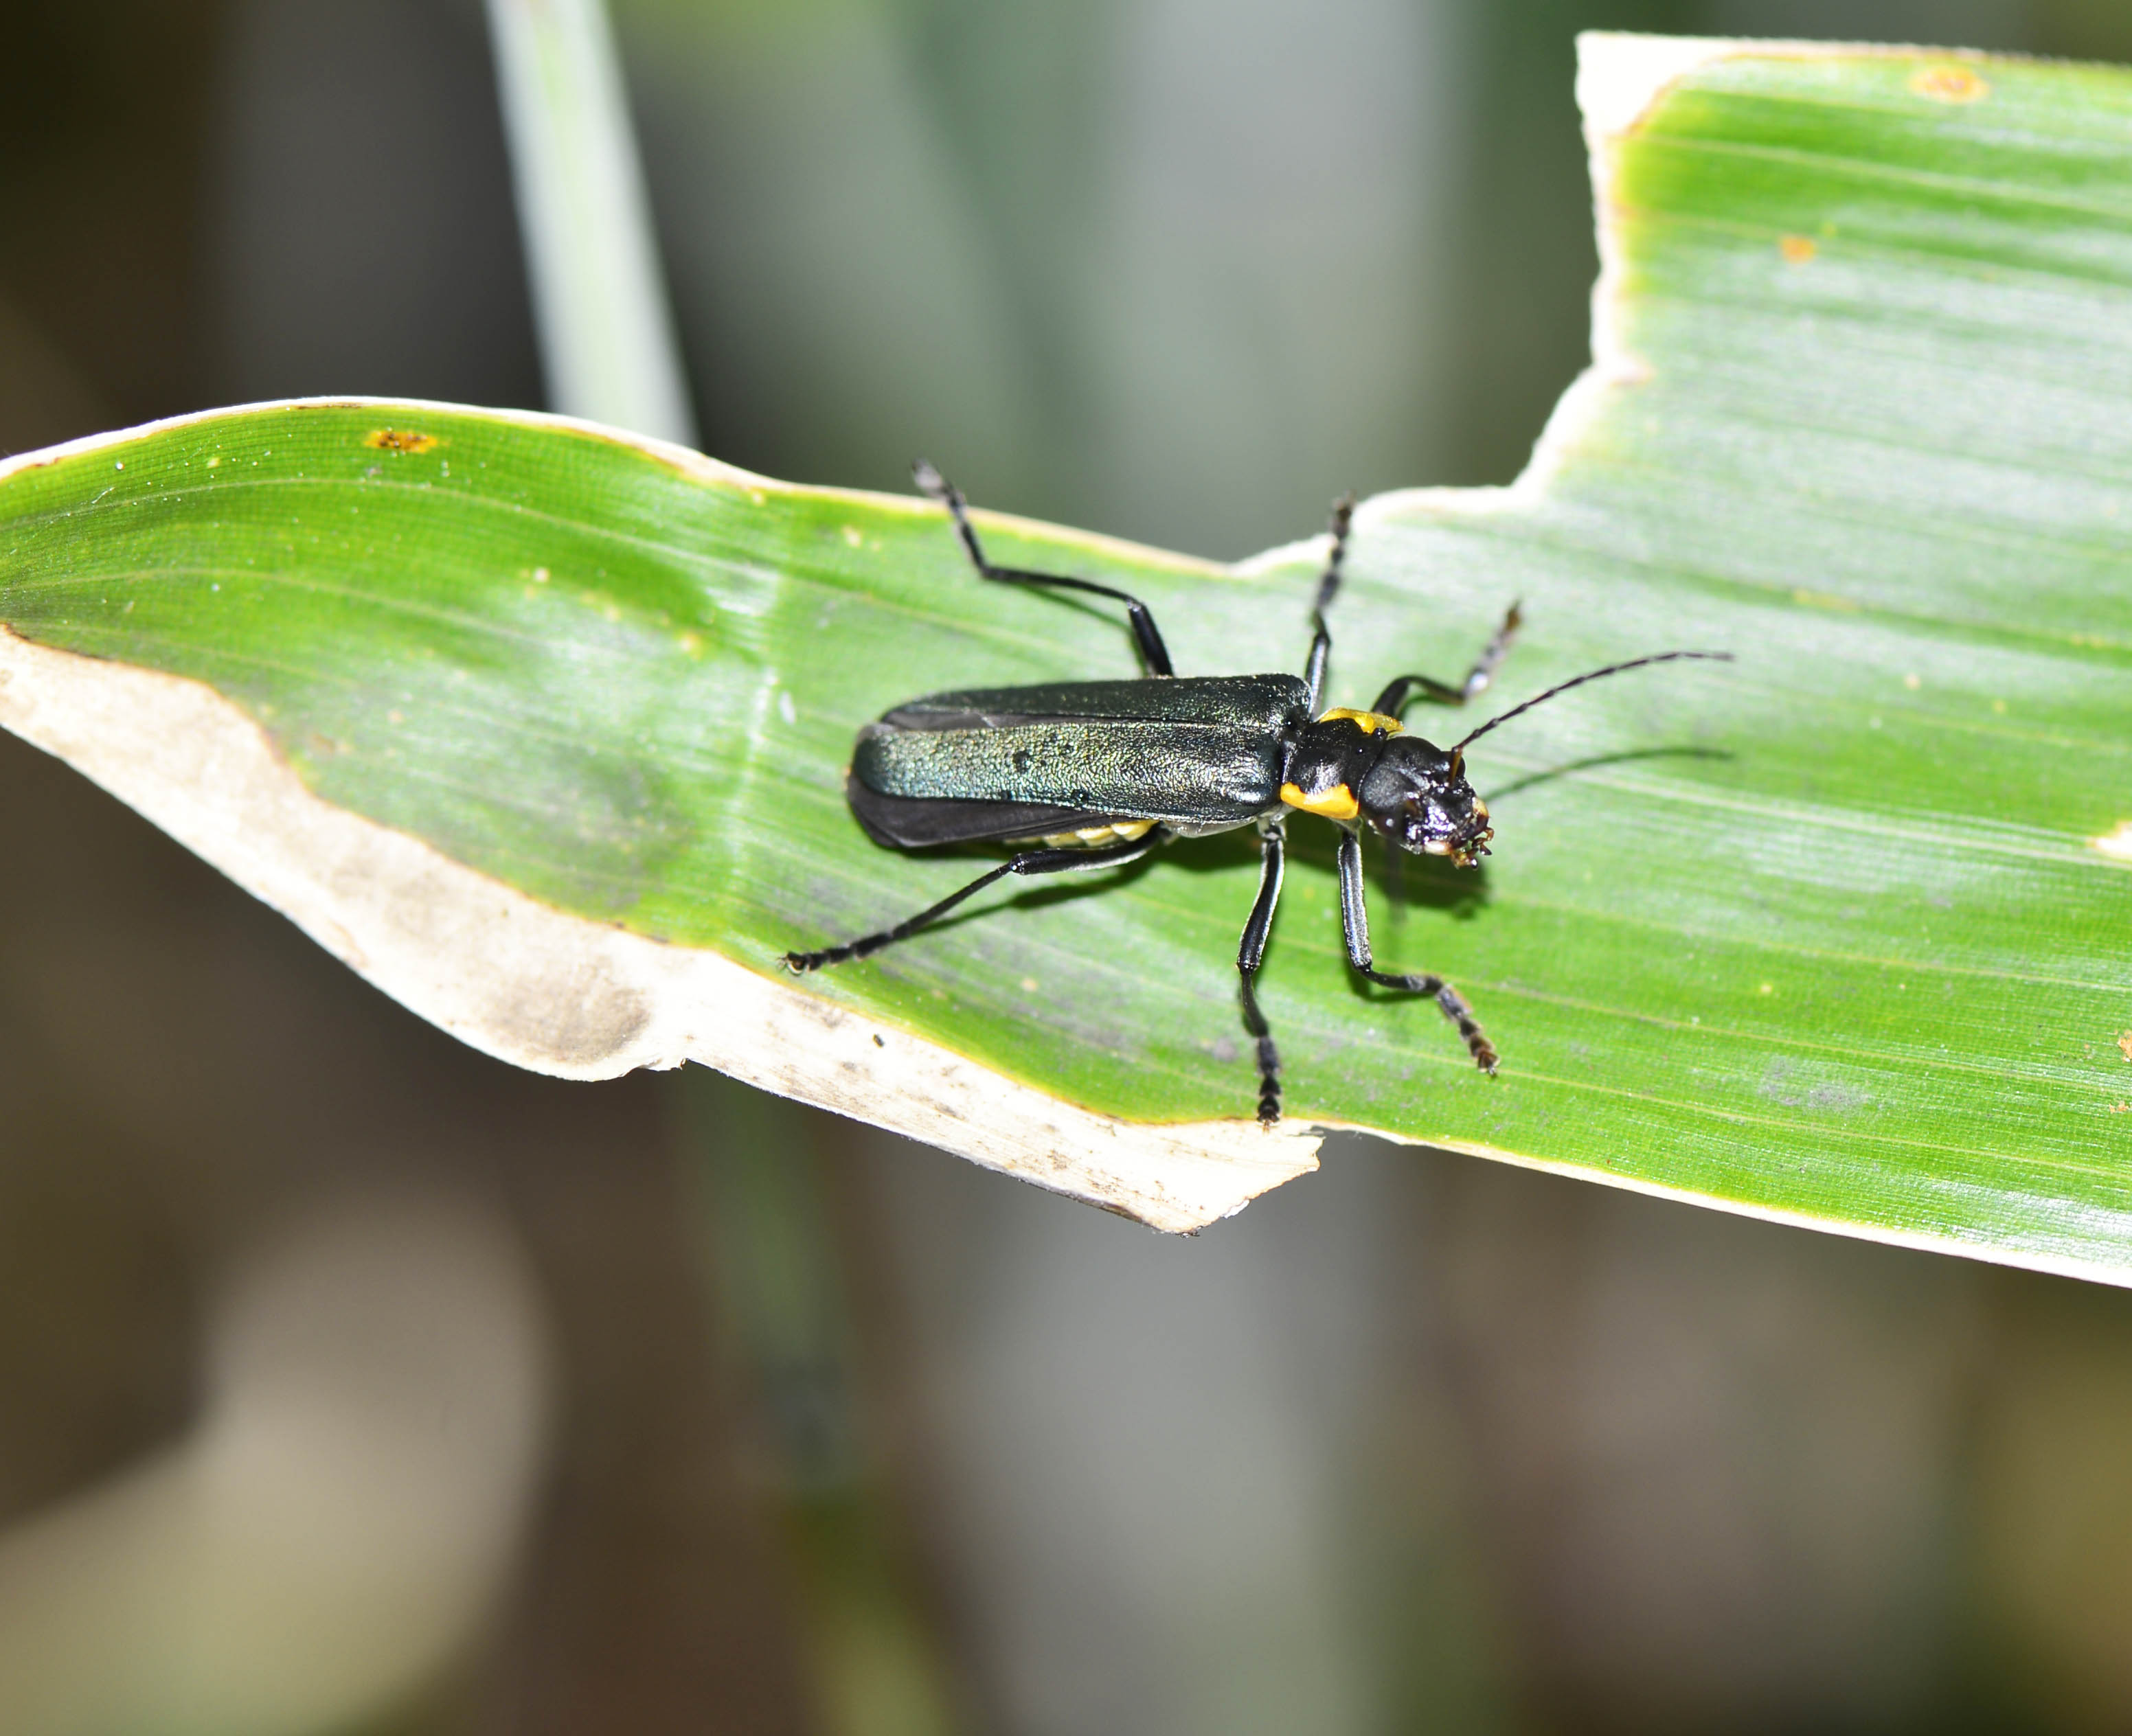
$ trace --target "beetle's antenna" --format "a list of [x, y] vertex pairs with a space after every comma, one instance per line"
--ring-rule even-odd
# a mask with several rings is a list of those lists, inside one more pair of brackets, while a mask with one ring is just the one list
[[1567, 691], [1598, 679], [1644, 667], [1677, 660], [1735, 660], [1732, 652], [1678, 650], [1635, 659], [1597, 669], [1556, 685], [1483, 723], [1449, 750], [1455, 755], [1476, 739], [1520, 714]]

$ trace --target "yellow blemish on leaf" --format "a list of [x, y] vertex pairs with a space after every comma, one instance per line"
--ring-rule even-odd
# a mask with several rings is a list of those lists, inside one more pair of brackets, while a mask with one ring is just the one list
[[855, 549], [861, 547], [863, 541], [863, 533], [855, 525], [844, 525], [842, 530], [843, 537], [848, 545]]
[[1904, 688], [1914, 692], [1920, 688], [1921, 683], [1921, 678], [1914, 673], [1905, 674], [1903, 679]]
[[1920, 69], [1909, 79], [1909, 87], [1914, 94], [1933, 101], [1958, 104], [1977, 102], [1990, 94], [1989, 83], [1966, 67], [1943, 65]]
[[1035, 979], [1025, 976], [1020, 980], [1020, 987], [1025, 992], [1033, 994], [1038, 991], [1039, 985]]
[[682, 651], [691, 658], [701, 655], [703, 647], [703, 642], [700, 635], [693, 631], [686, 631], [679, 635], [678, 643]]
[[549, 569], [544, 567], [540, 567], [533, 569], [531, 575], [532, 581], [536, 584], [545, 584], [549, 583], [551, 576]]
[[1995, 698], [1991, 703], [1991, 708], [1995, 714], [2005, 715], [2008, 709], [2007, 702], [2002, 698]]
[[1860, 606], [1851, 599], [1832, 593], [1826, 593], [1803, 588], [1795, 588], [1791, 593], [1792, 601], [1799, 604], [1844, 612], [1857, 612]]
[[2091, 846], [2106, 856], [2132, 862], [2132, 819], [2120, 821], [2112, 832], [2087, 840]]
[[1774, 985], [1769, 982], [1764, 982], [1759, 985], [1758, 992], [1765, 995], [1772, 995], [1774, 991]]
[[2132, 1030], [2128, 1030], [2120, 1035], [2116, 1041], [2118, 1046], [2128, 1062], [2132, 1062]]
[[387, 427], [373, 430], [363, 437], [363, 444], [368, 448], [406, 455], [419, 455], [434, 449], [439, 443], [436, 437], [421, 432]]
[[1785, 234], [1779, 238], [1779, 247], [1781, 256], [1787, 263], [1802, 265], [1813, 259], [1817, 251], [1817, 244], [1811, 237], [1798, 234]]

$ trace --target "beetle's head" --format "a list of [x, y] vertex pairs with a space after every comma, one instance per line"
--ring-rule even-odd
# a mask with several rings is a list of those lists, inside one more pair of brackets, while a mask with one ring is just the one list
[[1447, 856], [1459, 866], [1474, 866], [1492, 835], [1487, 808], [1467, 781], [1460, 750], [1444, 750], [1418, 737], [1404, 735], [1390, 737], [1372, 767], [1361, 778], [1356, 797], [1361, 818], [1396, 846], [1412, 853]]
[[1678, 660], [1731, 660], [1731, 653], [1678, 650], [1642, 657], [1599, 668], [1558, 684], [1490, 719], [1447, 751], [1413, 736], [1390, 735], [1355, 792], [1359, 816], [1396, 846], [1413, 853], [1447, 856], [1459, 866], [1474, 866], [1492, 836], [1486, 806], [1466, 780], [1462, 751], [1474, 740], [1558, 695], [1588, 683], [1650, 665]]

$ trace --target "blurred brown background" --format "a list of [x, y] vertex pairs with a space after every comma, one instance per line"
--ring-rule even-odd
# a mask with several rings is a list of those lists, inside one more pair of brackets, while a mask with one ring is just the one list
[[[1336, 1141], [1324, 1170], [1193, 1241], [1174, 1240], [705, 1077], [565, 1086], [492, 1064], [417, 1022], [72, 773], [0, 738], [0, 1730], [1030, 1733], [2132, 1730], [2132, 1297], [1755, 1224], [1441, 1154]], [[2132, 59], [2132, 12], [2106, 0], [621, 0], [617, 18], [708, 450], [774, 475], [896, 488], [923, 450], [985, 503], [1227, 557], [1311, 531], [1339, 489], [1509, 480], [1582, 357], [1594, 252], [1570, 80], [1577, 28], [1877, 37]], [[538, 406], [541, 390], [482, 15], [469, 0], [0, 0], [0, 451], [257, 396], [360, 391]]]

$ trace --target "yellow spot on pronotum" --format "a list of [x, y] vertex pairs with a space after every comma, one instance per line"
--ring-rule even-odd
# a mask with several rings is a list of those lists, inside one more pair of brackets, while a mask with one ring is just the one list
[[1403, 732], [1403, 726], [1397, 719], [1388, 715], [1337, 707], [1323, 713], [1317, 721], [1320, 722], [1346, 721], [1353, 722], [1365, 734], [1383, 733], [1392, 734]]
[[1990, 94], [1989, 83], [1969, 69], [1957, 65], [1942, 65], [1919, 69], [1908, 81], [1912, 93], [1930, 100], [1949, 103], [1962, 104], [1977, 102]]
[[842, 530], [843, 537], [848, 545], [855, 549], [862, 545], [863, 535], [857, 526], [844, 525]]
[[1817, 243], [1809, 237], [1796, 234], [1787, 234], [1781, 237], [1779, 242], [1779, 253], [1786, 262], [1795, 265], [1802, 265], [1813, 260], [1817, 251]]
[[1360, 809], [1352, 789], [1345, 784], [1313, 795], [1306, 795], [1299, 784], [1291, 782], [1282, 784], [1279, 794], [1283, 803], [1302, 812], [1336, 820], [1357, 818]]
[[375, 429], [363, 437], [363, 444], [372, 448], [405, 455], [419, 455], [430, 451], [439, 444], [436, 437], [421, 432], [387, 427]]

